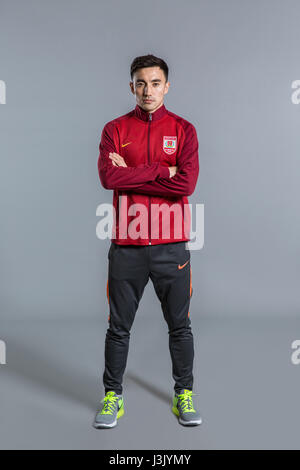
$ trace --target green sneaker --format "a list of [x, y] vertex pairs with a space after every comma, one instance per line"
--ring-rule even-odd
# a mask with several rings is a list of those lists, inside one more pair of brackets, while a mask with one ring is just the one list
[[178, 420], [180, 424], [188, 426], [198, 425], [202, 423], [202, 419], [199, 413], [195, 410], [193, 405], [192, 396], [195, 395], [191, 390], [186, 389], [182, 389], [179, 394], [175, 393], [173, 400], [173, 404], [172, 411], [179, 419]]
[[103, 403], [102, 409], [97, 412], [93, 425], [96, 429], [103, 428], [111, 428], [117, 426], [117, 419], [122, 416], [123, 416], [124, 412], [124, 401], [122, 395], [118, 395], [113, 391], [108, 391], [105, 396], [100, 402]]

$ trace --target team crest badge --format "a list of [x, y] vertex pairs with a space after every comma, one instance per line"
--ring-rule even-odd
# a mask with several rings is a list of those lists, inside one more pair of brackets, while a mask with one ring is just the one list
[[168, 154], [168, 155], [172, 154], [176, 151], [177, 147], [177, 136], [164, 136], [163, 139], [163, 148], [164, 152]]

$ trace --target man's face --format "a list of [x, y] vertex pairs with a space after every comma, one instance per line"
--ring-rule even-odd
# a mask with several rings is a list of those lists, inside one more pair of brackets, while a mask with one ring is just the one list
[[166, 81], [163, 70], [160, 67], [157, 66], [153, 67], [147, 67], [139, 69], [134, 73], [133, 79], [130, 83], [131, 92], [136, 96], [136, 103], [143, 109], [148, 112], [153, 112], [163, 104], [164, 96], [168, 91], [170, 83]]

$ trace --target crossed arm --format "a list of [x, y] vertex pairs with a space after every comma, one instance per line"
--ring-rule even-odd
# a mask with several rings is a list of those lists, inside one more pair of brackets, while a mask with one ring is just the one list
[[185, 131], [185, 139], [181, 154], [177, 157], [178, 163], [176, 175], [172, 177], [169, 167], [162, 166], [158, 161], [149, 165], [145, 164], [138, 165], [137, 167], [127, 167], [123, 158], [115, 152], [115, 146], [112, 137], [112, 132], [111, 123], [108, 123], [103, 130], [99, 147], [100, 151], [98, 162], [98, 167], [100, 179], [103, 186], [107, 189], [115, 189], [144, 194], [169, 197], [188, 196], [193, 193], [197, 182], [199, 171], [198, 142], [195, 128], [190, 124]]
[[150, 164], [141, 164], [135, 167], [131, 167], [114, 165], [112, 160], [110, 157], [110, 153], [115, 153], [116, 149], [113, 139], [113, 124], [109, 121], [105, 126], [102, 132], [99, 148], [100, 152], [98, 160], [98, 170], [101, 183], [105, 189], [134, 190], [141, 186], [145, 183], [153, 181], [160, 176], [166, 179], [170, 178], [170, 173], [168, 167], [163, 166], [158, 162]]

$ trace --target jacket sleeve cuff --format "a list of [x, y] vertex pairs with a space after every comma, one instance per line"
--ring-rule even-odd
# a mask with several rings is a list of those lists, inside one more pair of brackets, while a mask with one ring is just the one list
[[169, 178], [170, 176], [169, 167], [165, 166], [162, 166], [161, 164], [160, 173], [159, 177], [162, 178]]

